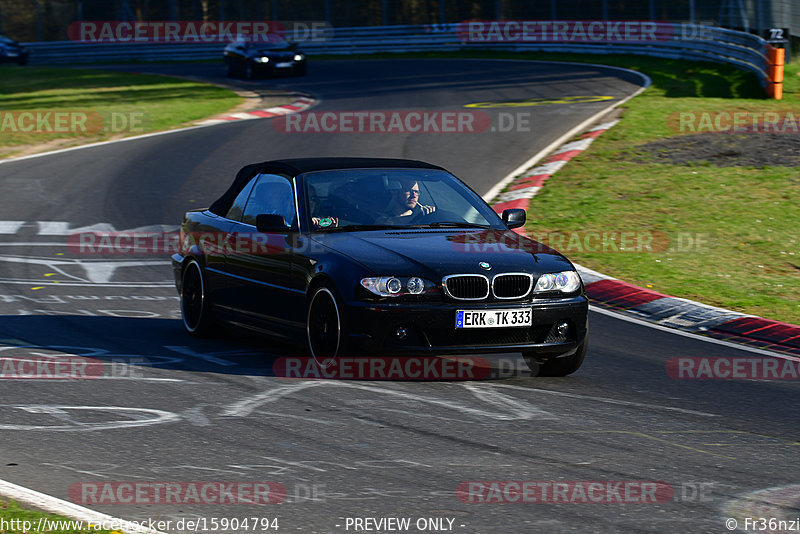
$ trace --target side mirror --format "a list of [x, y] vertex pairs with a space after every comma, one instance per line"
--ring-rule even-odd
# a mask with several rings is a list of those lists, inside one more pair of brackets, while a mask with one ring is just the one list
[[507, 209], [502, 212], [502, 219], [503, 221], [509, 229], [512, 229], [520, 227], [524, 225], [526, 221], [526, 211], [523, 209]]
[[291, 231], [291, 227], [286, 222], [282, 215], [272, 214], [260, 214], [256, 216], [256, 227], [259, 233], [283, 233]]

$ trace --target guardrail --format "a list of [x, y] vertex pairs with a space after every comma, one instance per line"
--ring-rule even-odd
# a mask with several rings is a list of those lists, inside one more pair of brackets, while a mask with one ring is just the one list
[[[580, 21], [492, 21], [437, 25], [340, 28], [325, 28], [315, 32], [311, 38], [300, 42], [300, 47], [309, 54], [351, 54], [362, 53], [465, 50], [471, 49], [528, 50], [597, 54], [618, 53], [636, 54], [667, 58], [723, 62], [751, 71], [757, 76], [770, 97], [780, 99], [782, 95], [783, 55], [759, 36], [722, 28], [684, 24], [648, 22]], [[94, 62], [210, 60], [221, 58], [223, 44], [201, 42], [167, 43], [82, 43], [64, 41], [25, 44], [31, 51], [31, 62], [42, 64], [72, 64]], [[532, 39], [524, 33], [525, 24], [535, 29], [548, 28], [555, 38], [548, 41]], [[631, 35], [626, 33], [627, 24], [637, 24], [641, 34]], [[605, 38], [594, 39], [601, 30], [606, 32]]]

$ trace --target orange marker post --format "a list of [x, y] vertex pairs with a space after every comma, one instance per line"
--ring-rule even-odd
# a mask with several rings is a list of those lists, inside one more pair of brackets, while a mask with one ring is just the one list
[[768, 45], [767, 54], [768, 66], [767, 71], [768, 79], [766, 89], [767, 95], [771, 98], [778, 100], [782, 100], [783, 88], [785, 53], [784, 48], [776, 48]]

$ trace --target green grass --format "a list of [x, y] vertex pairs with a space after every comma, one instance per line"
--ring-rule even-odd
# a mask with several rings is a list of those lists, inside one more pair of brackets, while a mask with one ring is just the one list
[[[86, 533], [99, 534], [119, 533], [119, 531], [97, 530], [88, 526], [87, 522], [83, 521], [83, 528], [75, 528], [78, 522], [65, 517], [24, 508], [14, 501], [0, 500], [0, 534], [28, 534], [33, 533], [66, 534]], [[24, 527], [30, 527], [27, 531]], [[37, 528], [41, 526], [41, 531]], [[29, 524], [25, 525], [26, 520]]]
[[[78, 144], [169, 129], [228, 110], [237, 105], [241, 100], [236, 94], [229, 90], [197, 82], [163, 76], [84, 69], [4, 66], [0, 68], [0, 157], [13, 155], [26, 146], [50, 143]], [[27, 119], [21, 119], [18, 112], [35, 111], [40, 118], [51, 112], [48, 120], [35, 127], [46, 131], [39, 132], [21, 131], [34, 124]], [[55, 117], [56, 112], [71, 112], [78, 122], [72, 124], [72, 118], [61, 128], [56, 128]]]
[[[438, 57], [526, 59], [587, 62], [625, 67], [649, 75], [653, 83], [649, 89], [626, 104], [621, 123], [599, 138], [590, 148], [559, 171], [531, 202], [526, 229], [530, 235], [562, 238], [567, 256], [585, 266], [655, 291], [800, 325], [800, 169], [783, 167], [739, 167], [721, 168], [701, 163], [683, 165], [655, 163], [638, 146], [655, 140], [691, 133], [679, 131], [676, 112], [790, 111], [800, 116], [797, 99], [800, 94], [800, 64], [787, 65], [783, 101], [767, 100], [754, 74], [717, 63], [692, 62], [627, 55], [586, 55], [474, 51], [441, 54], [365, 55], [360, 57]], [[655, 252], [605, 252], [585, 236], [617, 232], [642, 233], [645, 239], [653, 238]], [[568, 241], [574, 235], [581, 241]]]

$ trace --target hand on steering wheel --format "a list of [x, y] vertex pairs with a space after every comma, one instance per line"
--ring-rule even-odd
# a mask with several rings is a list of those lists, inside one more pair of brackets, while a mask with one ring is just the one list
[[435, 206], [427, 205], [418, 205], [421, 211], [421, 216], [425, 216], [431, 213], [435, 212], [436, 208]]

